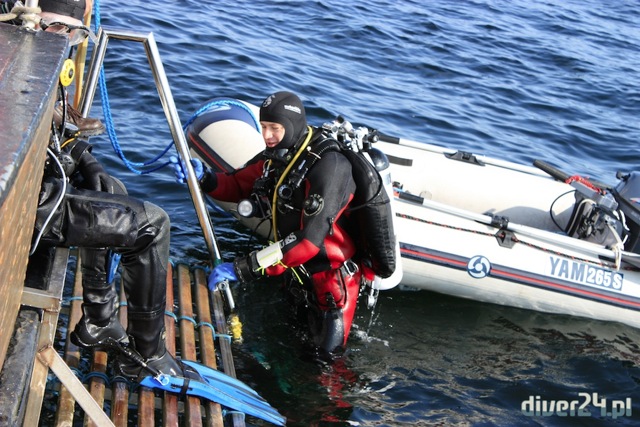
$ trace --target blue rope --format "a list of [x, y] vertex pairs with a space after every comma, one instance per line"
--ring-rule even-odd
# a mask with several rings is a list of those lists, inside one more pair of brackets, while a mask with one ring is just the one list
[[62, 301], [62, 305], [66, 307], [70, 306], [71, 302], [76, 301], [83, 301], [83, 300], [82, 296], [72, 296], [74, 297], [64, 298]]
[[110, 380], [111, 384], [116, 384], [114, 383], [122, 382], [128, 385], [130, 388], [137, 383], [133, 382], [129, 379], [125, 377], [120, 375], [115, 375], [117, 376], [113, 376]]
[[81, 380], [83, 376], [80, 370], [76, 367], [69, 367], [77, 378]]
[[82, 381], [83, 383], [87, 382], [91, 379], [93, 378], [97, 378], [102, 379], [105, 383], [105, 385], [109, 386], [110, 384], [110, 380], [108, 376], [104, 373], [95, 371], [91, 372], [90, 372], [85, 375]]
[[207, 322], [201, 322], [196, 325], [199, 329], [200, 326], [206, 326], [210, 328], [211, 329], [214, 340], [217, 338], [224, 338], [231, 342], [232, 338], [232, 336], [228, 334], [220, 334], [216, 333], [215, 328], [211, 323]]
[[197, 324], [194, 318], [190, 316], [180, 316], [176, 319], [181, 320], [186, 320], [190, 322], [195, 326], [197, 325]]
[[105, 117], [105, 124], [113, 149], [130, 171], [140, 175], [151, 173], [164, 167], [170, 163], [169, 161], [165, 162], [159, 166], [150, 169], [144, 170], [138, 168], [151, 165], [155, 163], [163, 157], [173, 145], [173, 143], [168, 144], [160, 154], [151, 160], [143, 163], [137, 162], [132, 162], [128, 160], [121, 147], [114, 128], [112, 114], [106, 86], [106, 81], [104, 71], [104, 67], [101, 67], [99, 78], [99, 82], [103, 112]]
[[205, 198], [206, 203], [214, 210], [221, 214], [222, 216], [230, 218], [233, 218], [233, 215], [229, 212], [226, 211], [219, 206], [209, 198]]
[[176, 314], [172, 312], [167, 310], [165, 311], [165, 315], [171, 317], [174, 321], [174, 323], [177, 323], [178, 320]]
[[[169, 143], [165, 149], [157, 156], [151, 160], [143, 163], [129, 161], [121, 148], [113, 123], [113, 119], [106, 84], [106, 80], [104, 72], [104, 66], [101, 66], [99, 77], [99, 83], [103, 113], [105, 117], [105, 124], [112, 146], [114, 150], [129, 170], [139, 175], [147, 174], [160, 169], [172, 163], [168, 161], [159, 166], [145, 170], [137, 169], [140, 167], [145, 167], [154, 164], [164, 156], [169, 150], [173, 146], [173, 142]], [[96, 0], [94, 7], [96, 32], [101, 24], [100, 7], [99, 0]]]
[[[158, 166], [148, 169], [143, 170], [138, 168], [147, 167], [157, 162], [174, 146], [174, 142], [170, 142], [161, 153], [151, 160], [144, 162], [133, 162], [128, 160], [122, 149], [114, 128], [104, 71], [104, 65], [100, 70], [98, 83], [100, 88], [101, 100], [103, 111], [105, 118], [105, 125], [113, 149], [129, 170], [139, 175], [148, 174], [171, 164], [170, 160]], [[208, 103], [197, 110], [187, 121], [183, 126], [183, 132], [199, 116], [211, 108], [217, 106], [231, 105], [241, 108], [248, 112], [253, 119], [256, 130], [261, 133], [261, 127], [253, 112], [246, 104], [233, 100], [228, 99], [224, 100], [215, 100]], [[93, 9], [95, 17], [94, 19], [95, 31], [101, 26], [100, 4], [100, 0], [95, 0]], [[221, 211], [221, 209], [211, 202], [210, 205]]]

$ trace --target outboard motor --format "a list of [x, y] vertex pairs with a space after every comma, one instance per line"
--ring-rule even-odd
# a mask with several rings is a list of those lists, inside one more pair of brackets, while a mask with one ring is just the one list
[[636, 172], [626, 173], [617, 172], [617, 178], [621, 180], [619, 184], [613, 189], [613, 193], [619, 206], [619, 210], [623, 212], [626, 218], [626, 223], [629, 230], [629, 234], [625, 246], [625, 250], [631, 252], [640, 253], [640, 173]]

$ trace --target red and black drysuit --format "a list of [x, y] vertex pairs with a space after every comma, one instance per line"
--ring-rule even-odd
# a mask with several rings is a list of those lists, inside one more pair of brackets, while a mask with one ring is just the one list
[[[293, 191], [287, 201], [278, 196], [272, 209], [276, 216], [276, 235], [282, 250], [282, 261], [258, 271], [250, 256], [236, 260], [234, 264], [239, 280], [246, 281], [256, 278], [261, 274], [277, 276], [295, 268], [299, 276], [306, 276], [306, 283], [313, 291], [309, 302], [318, 309], [319, 325], [310, 325], [315, 345], [322, 351], [332, 354], [345, 348], [355, 311], [359, 291], [361, 271], [351, 259], [356, 254], [356, 247], [349, 231], [355, 227], [349, 219], [348, 208], [356, 189], [349, 160], [337, 150], [327, 150], [305, 175], [299, 186], [291, 186], [285, 178], [284, 183]], [[256, 180], [269, 183], [266, 197], [271, 201], [278, 182], [296, 149], [293, 148], [284, 161], [267, 158], [267, 151], [256, 156], [243, 167], [231, 173], [218, 173], [201, 181], [201, 185], [208, 195], [220, 201], [235, 202], [251, 197]], [[327, 139], [316, 129], [310, 147]], [[214, 189], [208, 192], [206, 180], [217, 181]], [[249, 277], [244, 266], [251, 265]], [[293, 168], [299, 163], [299, 158]]]

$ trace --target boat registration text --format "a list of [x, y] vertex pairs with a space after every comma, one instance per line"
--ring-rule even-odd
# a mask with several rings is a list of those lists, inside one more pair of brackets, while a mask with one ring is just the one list
[[623, 286], [623, 274], [583, 263], [550, 256], [550, 275], [557, 278], [589, 286], [593, 286], [605, 288], [616, 291], [621, 291]]

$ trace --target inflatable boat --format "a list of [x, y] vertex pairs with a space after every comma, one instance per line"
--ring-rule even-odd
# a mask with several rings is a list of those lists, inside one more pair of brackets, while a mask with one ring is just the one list
[[[532, 167], [430, 144], [389, 137], [363, 127], [355, 128], [339, 117], [335, 122], [324, 124], [336, 137], [362, 150], [382, 151], [386, 161], [375, 164], [392, 184], [394, 225], [401, 260], [398, 264], [400, 272], [387, 280], [382, 289], [395, 286], [422, 289], [474, 300], [545, 312], [565, 314], [621, 323], [640, 328], [640, 173], [622, 170], [616, 174], [617, 185], [611, 186], [567, 174], [538, 159]], [[233, 171], [264, 149], [255, 106], [233, 99], [217, 98], [202, 106], [186, 125], [187, 139], [193, 154], [218, 171]], [[269, 229], [254, 219], [240, 216], [233, 204], [218, 202], [219, 206], [234, 215], [250, 229], [265, 236]]]

